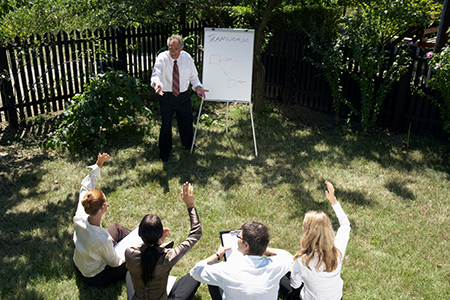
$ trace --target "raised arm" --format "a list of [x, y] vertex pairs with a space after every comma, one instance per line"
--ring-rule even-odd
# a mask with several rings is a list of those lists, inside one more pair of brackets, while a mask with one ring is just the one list
[[330, 182], [326, 181], [327, 189], [325, 193], [327, 198], [330, 202], [335, 213], [339, 221], [340, 226], [337, 232], [335, 240], [335, 246], [338, 248], [342, 255], [345, 255], [346, 248], [349, 240], [350, 231], [351, 229], [349, 220], [342, 208], [340, 204], [337, 200], [334, 194], [335, 190], [333, 186]]
[[194, 206], [194, 202], [193, 189], [192, 185], [187, 182], [183, 184], [181, 196], [183, 200], [187, 207], [190, 220], [190, 232], [188, 236], [181, 244], [167, 252], [166, 257], [172, 263], [170, 264], [175, 265], [197, 242], [201, 238], [202, 234], [202, 230], [198, 215], [195, 207]]
[[81, 183], [77, 208], [75, 215], [85, 214], [85, 212], [81, 202], [85, 194], [96, 187], [96, 181], [101, 178], [100, 168], [102, 167], [105, 162], [109, 160], [110, 156], [106, 153], [101, 153], [103, 154], [98, 154], [96, 163], [88, 167], [92, 169], [89, 174], [85, 177]]

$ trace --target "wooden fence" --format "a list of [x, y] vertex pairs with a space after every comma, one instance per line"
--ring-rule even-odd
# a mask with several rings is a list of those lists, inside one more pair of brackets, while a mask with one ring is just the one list
[[[55, 36], [35, 36], [26, 41], [15, 40], [15, 43], [0, 48], [0, 84], [1, 91], [0, 122], [8, 122], [13, 127], [18, 127], [26, 118], [63, 110], [66, 101], [82, 90], [89, 77], [109, 67], [119, 70], [123, 70], [147, 83], [158, 51], [165, 47], [167, 38], [173, 31], [172, 27], [159, 26], [155, 27], [122, 28], [70, 34], [62, 33]], [[292, 32], [272, 37], [262, 58], [266, 69], [266, 97], [280, 101], [285, 104], [299, 104], [314, 110], [334, 115], [330, 88], [320, 71], [304, 58], [312, 55], [298, 36]], [[434, 136], [440, 139], [447, 139], [448, 135], [443, 130], [443, 123], [439, 115], [439, 109], [428, 100], [411, 93], [410, 84], [420, 85], [421, 78], [426, 77], [427, 69], [423, 51], [417, 51], [413, 56], [414, 63], [400, 81], [395, 83], [393, 88], [382, 107], [377, 125], [388, 128], [395, 132], [410, 132]], [[360, 96], [358, 84], [349, 76], [344, 76], [342, 83], [344, 95], [348, 101], [358, 106]], [[194, 45], [203, 45], [204, 24], [190, 23], [181, 27], [180, 33], [185, 37], [191, 35], [195, 36]], [[199, 65], [202, 61], [202, 51], [193, 51], [192, 55]], [[339, 112], [341, 117], [345, 117], [347, 111], [344, 106]], [[426, 92], [435, 97], [440, 97], [436, 92], [430, 90]]]
[[[88, 82], [90, 77], [111, 67], [117, 70], [121, 70], [148, 82], [157, 53], [167, 45], [167, 39], [175, 28], [168, 26], [158, 26], [156, 27], [137, 27], [102, 30], [82, 33], [76, 32], [70, 34], [62, 33], [55, 35], [34, 36], [24, 41], [18, 39], [4, 47], [0, 47], [0, 68], [1, 90], [0, 123], [8, 121], [12, 127], [17, 127], [28, 118], [53, 112], [64, 110], [64, 103], [76, 94], [81, 92], [84, 84]], [[193, 35], [195, 45], [202, 45], [204, 24], [194, 23], [188, 23], [181, 27], [180, 34], [185, 37]], [[197, 51], [191, 54], [196, 62], [202, 62], [202, 51]]]

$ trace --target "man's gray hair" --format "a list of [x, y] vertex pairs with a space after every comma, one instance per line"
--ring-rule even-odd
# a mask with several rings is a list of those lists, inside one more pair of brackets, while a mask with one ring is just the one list
[[179, 42], [182, 48], [184, 48], [184, 43], [183, 39], [180, 35], [174, 34], [173, 34], [168, 38], [167, 42], [167, 46], [169, 46], [170, 41], [175, 40]]

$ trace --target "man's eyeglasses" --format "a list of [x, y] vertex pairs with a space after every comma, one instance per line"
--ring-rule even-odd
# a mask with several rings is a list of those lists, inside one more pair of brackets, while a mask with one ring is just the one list
[[[239, 235], [237, 235], [237, 238], [241, 239], [242, 241], [247, 242]], [[241, 234], [242, 234], [242, 233], [241, 232]]]

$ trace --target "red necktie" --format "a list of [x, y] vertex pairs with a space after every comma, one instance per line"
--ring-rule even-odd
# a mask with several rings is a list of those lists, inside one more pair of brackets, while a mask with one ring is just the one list
[[178, 96], [180, 92], [179, 79], [179, 71], [177, 63], [177, 60], [174, 61], [173, 74], [173, 84], [172, 91], [175, 96]]

